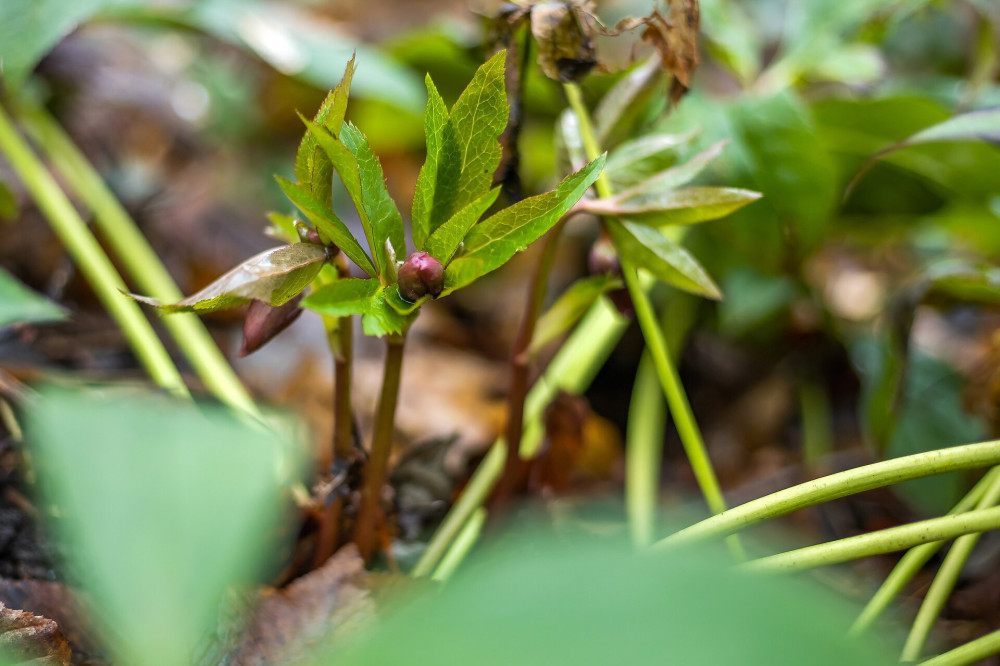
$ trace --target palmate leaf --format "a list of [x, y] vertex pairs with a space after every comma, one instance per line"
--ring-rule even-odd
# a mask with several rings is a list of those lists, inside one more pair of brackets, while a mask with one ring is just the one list
[[136, 300], [156, 307], [165, 312], [210, 312], [238, 306], [256, 299], [274, 307], [282, 305], [303, 291], [319, 272], [327, 257], [325, 248], [307, 243], [297, 243], [268, 250], [249, 259], [230, 271], [202, 290], [174, 304], [162, 304], [155, 299], [131, 295]]
[[6, 271], [0, 269], [0, 328], [18, 323], [56, 321], [65, 319], [67, 315], [65, 310], [51, 301], [27, 288]]
[[621, 280], [609, 275], [598, 275], [580, 279], [573, 283], [537, 321], [535, 332], [529, 350], [534, 353], [573, 327], [601, 295], [608, 291], [622, 286]]
[[[310, 192], [320, 201], [329, 202], [331, 196], [332, 178], [332, 167], [330, 159], [318, 144], [316, 136], [312, 133], [306, 133], [300, 143], [295, 160], [295, 174], [299, 184]], [[356, 68], [354, 56], [346, 66], [344, 77], [334, 90], [328, 94], [314, 118], [314, 123], [331, 131], [335, 137], [339, 134], [345, 115], [352, 79]]]
[[566, 213], [576, 204], [591, 185], [595, 182], [604, 166], [605, 156], [601, 155], [582, 169], [563, 180], [556, 190], [523, 200], [501, 211], [473, 227], [463, 240], [464, 251], [447, 266], [445, 273], [445, 294], [462, 287], [503, 265], [516, 253], [524, 249], [544, 234]]
[[621, 255], [637, 266], [646, 270], [659, 279], [686, 291], [713, 299], [721, 299], [721, 292], [697, 260], [681, 246], [656, 229], [645, 225], [607, 219], [606, 228], [616, 248]]
[[387, 296], [396, 290], [395, 284], [384, 288], [377, 279], [363, 279], [349, 278], [335, 281], [320, 288], [311, 294], [302, 302], [302, 306], [326, 316], [339, 317], [362, 315], [362, 324], [364, 332], [369, 335], [380, 336], [402, 333], [413, 317], [399, 313], [387, 303]]
[[625, 217], [631, 221], [651, 226], [688, 225], [721, 218], [760, 198], [760, 193], [736, 188], [702, 187], [690, 187], [679, 190], [667, 191], [657, 194], [644, 194], [624, 200], [619, 199], [595, 200], [586, 204], [586, 209], [599, 214]]

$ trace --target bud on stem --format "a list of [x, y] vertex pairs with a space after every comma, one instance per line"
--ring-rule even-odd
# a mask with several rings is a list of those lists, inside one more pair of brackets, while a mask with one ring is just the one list
[[436, 297], [442, 292], [444, 285], [444, 269], [440, 261], [426, 252], [417, 252], [410, 255], [398, 270], [397, 281], [400, 296], [413, 303], [427, 294]]

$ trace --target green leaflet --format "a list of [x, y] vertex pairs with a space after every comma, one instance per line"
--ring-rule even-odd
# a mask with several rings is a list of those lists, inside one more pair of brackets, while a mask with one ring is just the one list
[[573, 283], [543, 315], [538, 319], [534, 335], [531, 341], [530, 352], [534, 353], [573, 327], [601, 295], [608, 291], [622, 286], [621, 280], [608, 275], [598, 275], [580, 279]]
[[[329, 202], [331, 195], [332, 166], [329, 158], [320, 147], [314, 134], [308, 132], [300, 142], [295, 161], [295, 175], [300, 184], [322, 202]], [[314, 118], [314, 123], [327, 128], [335, 135], [339, 134], [346, 110], [353, 75], [356, 68], [353, 56], [346, 66], [343, 78], [333, 91], [328, 94]]]
[[693, 256], [677, 243], [669, 239], [659, 231], [649, 226], [607, 219], [606, 227], [618, 252], [637, 266], [646, 270], [658, 278], [672, 285], [695, 294], [715, 299], [721, 299], [721, 294], [718, 288]]
[[697, 177], [715, 158], [719, 156], [728, 142], [724, 140], [714, 144], [682, 164], [677, 165], [661, 171], [646, 179], [627, 190], [619, 193], [620, 198], [627, 199], [638, 194], [656, 194], [669, 190], [673, 190], [685, 185]]
[[691, 187], [679, 190], [635, 196], [620, 202], [609, 202], [608, 213], [625, 217], [632, 221], [652, 226], [681, 225], [688, 225], [723, 217], [762, 197], [759, 193], [736, 188], [704, 187]]
[[0, 328], [16, 323], [54, 321], [65, 319], [67, 315], [65, 310], [51, 301], [27, 288], [6, 271], [0, 269]]
[[[384, 252], [386, 241], [390, 242], [397, 256], [404, 257], [406, 250], [402, 217], [394, 201], [387, 190], [381, 165], [363, 134], [353, 125], [349, 123], [343, 127], [340, 135], [341, 141], [351, 152], [357, 161], [361, 184], [362, 204], [370, 222], [373, 242], [372, 251], [374, 256], [381, 256]], [[385, 270], [384, 261], [380, 267], [380, 276]]]
[[501, 266], [516, 253], [521, 251], [548, 231], [583, 195], [599, 176], [604, 165], [605, 156], [601, 155], [582, 169], [563, 180], [556, 190], [523, 200], [501, 211], [472, 228], [464, 239], [464, 252], [447, 266], [445, 273], [445, 294], [464, 286]]
[[326, 316], [339, 317], [361, 314], [364, 333], [381, 337], [387, 334], [401, 333], [413, 318], [399, 313], [386, 302], [387, 294], [390, 290], [395, 291], [395, 285], [383, 288], [377, 279], [361, 279], [349, 278], [335, 281], [318, 289], [303, 300], [302, 306]]
[[357, 265], [371, 277], [378, 274], [371, 260], [343, 222], [333, 212], [328, 205], [324, 205], [303, 188], [279, 176], [277, 181], [288, 198], [299, 208], [303, 211], [319, 232], [325, 241], [331, 241]]
[[268, 212], [267, 217], [273, 226], [265, 232], [271, 236], [290, 243], [294, 243], [299, 241], [298, 232], [296, 228], [296, 220], [292, 217], [275, 212]]
[[218, 279], [201, 291], [174, 304], [162, 304], [155, 299], [137, 296], [131, 296], [141, 302], [157, 307], [166, 312], [210, 312], [229, 308], [244, 304], [252, 300], [260, 300], [272, 306], [282, 305], [304, 290], [317, 275], [326, 259], [326, 251], [323, 247], [306, 243], [296, 243], [265, 251], [247, 260]]
[[677, 151], [696, 136], [697, 131], [688, 131], [680, 134], [649, 134], [624, 142], [609, 153], [604, 175], [616, 191], [622, 191], [637, 184], [674, 165], [677, 160]]
[[465, 236], [468, 232], [497, 199], [500, 189], [494, 188], [475, 200], [453, 215], [450, 219], [439, 226], [428, 238], [423, 249], [446, 265], [454, 254]]
[[[446, 106], [429, 75], [425, 78], [428, 94], [428, 100], [425, 114], [426, 158], [417, 179], [411, 214], [414, 243], [418, 249], [423, 250], [425, 241], [434, 229], [433, 218], [437, 194], [437, 183], [439, 179], [439, 169], [444, 168], [440, 175], [444, 182], [457, 177], [460, 166], [454, 131], [450, 123]], [[449, 190], [444, 188], [442, 195]]]

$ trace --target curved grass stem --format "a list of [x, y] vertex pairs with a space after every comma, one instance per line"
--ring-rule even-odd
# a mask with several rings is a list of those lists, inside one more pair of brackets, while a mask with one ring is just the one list
[[983, 660], [1000, 652], [1000, 629], [981, 637], [952, 650], [924, 661], [920, 662], [918, 666], [967, 666], [978, 663]]

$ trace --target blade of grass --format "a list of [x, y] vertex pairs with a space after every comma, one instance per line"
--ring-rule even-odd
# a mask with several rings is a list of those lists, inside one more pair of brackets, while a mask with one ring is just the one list
[[463, 530], [460, 536], [454, 543], [432, 575], [431, 579], [438, 582], [445, 582], [451, 577], [476, 542], [487, 517], [487, 510], [480, 506], [472, 515], [467, 524], [467, 528]]
[[977, 663], [989, 657], [1000, 653], [1000, 629], [976, 639], [950, 651], [924, 661], [920, 662], [918, 666], [966, 666]]
[[122, 295], [126, 285], [87, 226], [56, 182], [15, 128], [5, 110], [0, 106], [0, 148], [51, 225], [87, 280], [99, 300], [121, 329], [138, 360], [156, 384], [179, 396], [189, 395], [181, 376], [152, 327], [135, 302]]
[[656, 375], [649, 352], [643, 354], [638, 368], [632, 390], [626, 433], [626, 467], [625, 496], [626, 514], [633, 543], [640, 547], [650, 546], [654, 539], [663, 439], [666, 425], [665, 410]]

